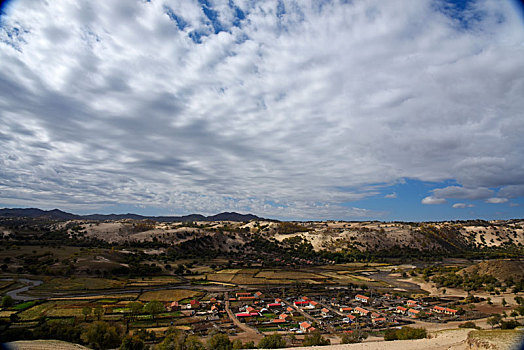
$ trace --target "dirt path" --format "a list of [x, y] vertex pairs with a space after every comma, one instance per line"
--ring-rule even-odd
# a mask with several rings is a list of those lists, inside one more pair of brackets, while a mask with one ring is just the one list
[[241, 322], [233, 313], [230, 307], [229, 297], [229, 293], [227, 291], [225, 294], [225, 309], [229, 317], [233, 323], [246, 334], [239, 335], [240, 338], [252, 340], [256, 343], [262, 339], [263, 335], [257, 330]]

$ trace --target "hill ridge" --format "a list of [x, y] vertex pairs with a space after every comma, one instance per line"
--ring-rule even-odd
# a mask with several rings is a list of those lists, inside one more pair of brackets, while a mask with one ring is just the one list
[[44, 217], [57, 220], [94, 220], [98, 221], [130, 219], [139, 220], [151, 220], [159, 222], [175, 222], [198, 221], [237, 221], [264, 220], [253, 214], [243, 214], [235, 212], [224, 212], [209, 216], [205, 216], [200, 214], [192, 214], [180, 216], [148, 216], [130, 213], [124, 214], [95, 214], [81, 215], [69, 213], [56, 208], [51, 210], [44, 210], [37, 208], [4, 208], [0, 210], [0, 217], [27, 217], [31, 218]]

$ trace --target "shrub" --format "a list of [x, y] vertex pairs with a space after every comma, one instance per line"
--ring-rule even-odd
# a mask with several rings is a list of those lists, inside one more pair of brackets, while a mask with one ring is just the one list
[[385, 341], [398, 340], [421, 339], [426, 338], [427, 334], [426, 329], [422, 328], [415, 328], [406, 326], [399, 329], [391, 329], [386, 331], [384, 337]]
[[470, 321], [458, 325], [459, 328], [467, 328], [480, 329], [480, 327], [476, 326], [476, 324], [474, 322]]
[[257, 348], [266, 349], [286, 348], [286, 343], [284, 339], [283, 339], [281, 335], [275, 333], [275, 334], [270, 335], [264, 337], [259, 343]]

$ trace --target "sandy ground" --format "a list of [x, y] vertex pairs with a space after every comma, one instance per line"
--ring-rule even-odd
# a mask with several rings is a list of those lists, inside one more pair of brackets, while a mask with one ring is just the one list
[[[321, 348], [327, 350], [380, 350], [384, 349], [391, 350], [418, 350], [422, 349], [427, 350], [466, 350], [467, 348], [466, 339], [468, 334], [471, 330], [462, 329], [458, 330], [453, 330], [438, 332], [431, 339], [405, 340], [386, 342], [367, 342], [356, 344], [335, 345]], [[298, 350], [313, 349], [308, 347], [293, 348]]]

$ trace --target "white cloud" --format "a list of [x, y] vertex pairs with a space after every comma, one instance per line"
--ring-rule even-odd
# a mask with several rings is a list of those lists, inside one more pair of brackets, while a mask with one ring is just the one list
[[508, 199], [506, 198], [492, 197], [494, 198], [489, 198], [484, 201], [487, 203], [496, 204], [500, 204], [508, 202]]
[[389, 199], [393, 199], [397, 198], [397, 194], [395, 193], [390, 193], [392, 194], [388, 194], [383, 197]]
[[446, 199], [441, 198], [437, 198], [430, 196], [423, 198], [421, 202], [423, 204], [430, 205], [443, 204], [447, 202]]
[[[169, 211], [213, 213], [224, 210], [243, 210], [265, 215], [306, 217], [315, 213], [353, 217], [379, 214], [356, 208], [348, 208], [342, 203], [378, 193], [372, 184], [391, 184], [403, 178], [431, 181], [455, 180], [459, 185], [435, 190], [422, 203], [445, 203], [445, 198], [486, 199], [495, 196], [489, 188], [519, 189], [523, 186], [524, 76], [524, 25], [509, 1], [487, 0], [477, 2], [469, 28], [438, 10], [430, 0], [413, 2], [407, 7], [404, 1], [328, 2], [322, 4], [284, 1], [285, 11], [277, 12], [277, 1], [235, 2], [246, 18], [235, 25], [234, 9], [224, 1], [211, 1], [219, 22], [212, 23], [197, 2], [116, 0], [104, 3], [55, 1], [41, 2], [18, 0], [10, 5], [0, 28], [0, 198], [3, 203], [63, 203], [62, 208], [91, 207], [121, 203], [166, 207]], [[168, 8], [186, 23], [182, 30], [166, 12]], [[283, 203], [277, 210], [267, 202]]]
[[451, 206], [454, 208], [471, 208], [475, 206], [472, 204], [460, 203], [456, 203]]

